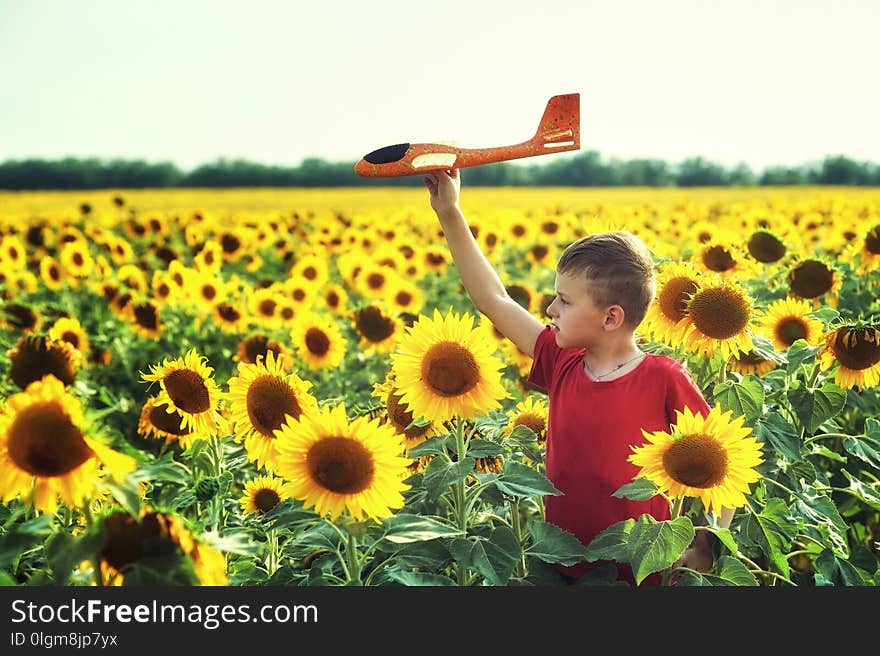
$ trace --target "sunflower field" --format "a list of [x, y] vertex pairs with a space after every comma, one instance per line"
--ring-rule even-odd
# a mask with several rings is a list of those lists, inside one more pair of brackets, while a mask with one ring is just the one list
[[[880, 302], [880, 190], [799, 187], [782, 189], [464, 189], [461, 202], [473, 234], [513, 299], [544, 323], [553, 293], [556, 260], [570, 242], [596, 232], [628, 229], [649, 245], [656, 263], [657, 295], [637, 333], [642, 350], [684, 363], [713, 410], [706, 418], [684, 411], [667, 431], [632, 436], [633, 476], [614, 495], [642, 501], [660, 494], [671, 506], [669, 521], [643, 515], [610, 526], [588, 545], [545, 520], [544, 497], [560, 493], [543, 473], [549, 408], [545, 391], [527, 382], [531, 361], [481, 317], [464, 291], [424, 189], [151, 191], [141, 190], [0, 194], [0, 585], [459, 586], [563, 585], [559, 567], [601, 561], [578, 585], [613, 585], [619, 564], [631, 566], [637, 584], [656, 573], [677, 586], [871, 586], [880, 584]], [[715, 562], [705, 572], [676, 564], [683, 550], [701, 533], [711, 538]], [[721, 507], [735, 509], [729, 528], [719, 525]]]

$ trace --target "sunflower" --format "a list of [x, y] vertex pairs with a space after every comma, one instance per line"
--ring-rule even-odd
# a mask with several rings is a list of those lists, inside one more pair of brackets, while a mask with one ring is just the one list
[[372, 395], [382, 401], [385, 405], [385, 411], [379, 422], [390, 424], [398, 434], [403, 435], [406, 448], [413, 448], [435, 434], [432, 425], [428, 422], [423, 421], [414, 423], [414, 416], [401, 401], [401, 393], [390, 377], [386, 376], [385, 382], [374, 384]]
[[656, 484], [661, 492], [675, 498], [696, 497], [701, 499], [706, 510], [720, 515], [723, 508], [739, 508], [747, 503], [745, 495], [749, 493], [749, 484], [758, 481], [761, 475], [754, 469], [763, 461], [761, 446], [748, 427], [743, 425], [743, 416], [733, 417], [732, 411], [722, 412], [720, 406], [715, 406], [706, 417], [685, 407], [683, 411], [676, 410], [676, 422], [670, 427], [670, 431], [642, 432], [648, 443], [640, 447], [631, 447], [634, 452], [627, 460], [642, 468], [635, 478], [646, 478]]
[[387, 295], [388, 303], [391, 308], [399, 313], [405, 313], [417, 315], [423, 308], [425, 304], [425, 298], [423, 293], [419, 287], [408, 280], [403, 278], [396, 278], [390, 284]]
[[207, 358], [198, 354], [195, 348], [191, 348], [185, 355], [174, 360], [165, 359], [161, 365], [150, 365], [151, 374], [141, 372], [141, 376], [144, 381], [160, 383], [161, 390], [157, 398], [157, 403], [166, 405], [166, 411], [170, 414], [176, 411], [182, 416], [181, 429], [190, 428], [194, 434], [202, 436], [221, 431], [224, 427], [224, 422], [218, 411], [218, 402], [221, 395], [212, 376], [213, 369], [206, 364]]
[[356, 279], [356, 289], [366, 298], [373, 300], [384, 299], [387, 295], [391, 284], [391, 279], [397, 275], [393, 268], [372, 263], [362, 268]]
[[214, 238], [206, 241], [198, 251], [193, 255], [193, 262], [196, 268], [201, 272], [213, 275], [218, 274], [223, 262], [223, 250], [220, 244]]
[[507, 413], [509, 419], [506, 434], [510, 435], [516, 426], [523, 425], [530, 429], [537, 437], [538, 444], [542, 445], [546, 442], [549, 412], [547, 405], [543, 400], [537, 400], [533, 397], [526, 397], [516, 405], [512, 411]]
[[214, 323], [220, 327], [223, 332], [235, 334], [242, 332], [246, 328], [248, 321], [248, 317], [242, 313], [240, 308], [224, 299], [224, 300], [213, 304], [211, 308], [211, 315]]
[[314, 289], [318, 289], [323, 288], [329, 277], [327, 259], [314, 254], [308, 254], [298, 258], [290, 271], [290, 277], [302, 282]]
[[154, 340], [160, 337], [162, 330], [159, 307], [152, 300], [145, 300], [145, 301], [129, 304], [126, 309], [126, 314], [134, 332], [145, 338]]
[[290, 351], [286, 347], [262, 333], [258, 333], [247, 337], [240, 342], [238, 346], [237, 352], [233, 357], [233, 361], [251, 364], [256, 364], [258, 356], [266, 356], [269, 351], [273, 352], [276, 358], [281, 355], [290, 356]]
[[874, 223], [865, 228], [861, 235], [861, 239], [855, 240], [849, 251], [849, 258], [853, 263], [858, 262], [857, 272], [863, 275], [868, 272], [877, 270], [880, 266], [880, 224]]
[[339, 316], [343, 316], [348, 310], [348, 294], [343, 286], [333, 283], [323, 286], [321, 297], [324, 303], [330, 311]]
[[689, 299], [686, 310], [685, 327], [690, 328], [685, 338], [686, 347], [693, 352], [702, 353], [709, 357], [719, 351], [725, 360], [740, 353], [750, 351], [754, 346], [748, 330], [750, 323], [756, 316], [753, 306], [753, 301], [742, 287], [731, 280], [723, 280], [717, 277], [704, 281], [699, 288]]
[[880, 382], [880, 327], [873, 325], [845, 325], [826, 333], [821, 339], [822, 347], [817, 357], [821, 366], [827, 370], [838, 364], [835, 382], [843, 388], [859, 387], [863, 389], [877, 386]]
[[58, 318], [49, 330], [49, 337], [57, 341], [63, 341], [68, 343], [74, 348], [78, 350], [83, 356], [88, 357], [91, 348], [88, 334], [80, 323], [78, 319], [69, 317]]
[[259, 324], [266, 327], [277, 327], [281, 322], [278, 312], [280, 304], [284, 300], [280, 293], [277, 289], [269, 288], [254, 289], [248, 300], [248, 308], [250, 313]]
[[786, 298], [775, 301], [769, 305], [759, 324], [766, 336], [771, 339], [777, 351], [781, 352], [787, 350], [797, 339], [804, 339], [809, 345], [816, 345], [823, 331], [823, 326], [821, 322], [807, 315], [813, 310], [813, 306], [803, 299]]
[[16, 235], [7, 234], [0, 239], [0, 262], [5, 270], [21, 271], [26, 268], [26, 249], [20, 238]]
[[244, 493], [239, 502], [244, 513], [266, 514], [282, 501], [291, 498], [290, 485], [280, 478], [270, 476], [259, 476], [245, 484]]
[[451, 257], [448, 250], [440, 245], [429, 245], [422, 250], [421, 261], [426, 270], [438, 276], [442, 276], [445, 272]]
[[0, 494], [4, 504], [20, 494], [24, 501], [45, 512], [55, 513], [59, 497], [69, 507], [79, 507], [95, 489], [100, 477], [100, 467], [104, 465], [114, 478], [120, 479], [136, 467], [134, 458], [116, 452], [95, 439], [86, 436], [84, 414], [79, 400], [65, 392], [64, 383], [50, 375], [30, 384], [25, 390], [8, 397], [6, 412], [0, 414]]
[[357, 520], [372, 518], [378, 522], [381, 518], [393, 515], [393, 510], [404, 505], [402, 492], [409, 487], [404, 481], [410, 461], [402, 456], [404, 448], [402, 437], [389, 425], [362, 417], [348, 422], [344, 402], [333, 408], [326, 406], [316, 415], [303, 414], [299, 421], [288, 421], [278, 433], [276, 471], [290, 482], [292, 496], [302, 501], [306, 508], [313, 507], [319, 515], [328, 515], [333, 521], [346, 510]]
[[690, 299], [698, 290], [701, 280], [701, 274], [688, 262], [672, 262], [661, 267], [657, 277], [657, 293], [647, 312], [642, 328], [650, 338], [674, 347], [679, 345], [692, 329], [687, 320], [687, 306]]
[[176, 286], [172, 281], [170, 275], [165, 271], [155, 270], [151, 279], [151, 290], [154, 297], [163, 303], [167, 303], [176, 297]]
[[65, 286], [65, 277], [59, 262], [49, 255], [45, 255], [40, 260], [39, 269], [40, 267], [40, 276], [46, 288], [52, 291], [59, 291]]
[[149, 287], [146, 273], [138, 265], [132, 264], [125, 264], [120, 266], [116, 273], [117, 280], [131, 290], [137, 291], [142, 293], [146, 293]]
[[715, 274], [725, 277], [750, 277], [755, 273], [753, 264], [748, 259], [741, 249], [725, 241], [710, 241], [699, 248], [692, 257], [693, 263], [709, 274]]
[[772, 360], [765, 358], [751, 350], [747, 352], [742, 352], [730, 359], [728, 363], [729, 369], [740, 373], [744, 375], [752, 374], [760, 377], [776, 367], [778, 363]]
[[459, 316], [450, 310], [444, 318], [436, 308], [432, 318], [423, 315], [402, 337], [395, 352], [391, 355], [393, 376], [402, 393], [402, 400], [415, 417], [422, 417], [439, 424], [457, 415], [465, 419], [472, 419], [479, 413], [500, 407], [499, 400], [508, 397], [501, 380], [502, 362], [493, 355], [497, 347], [486, 338], [485, 334], [472, 328], [474, 317], [470, 315]]
[[6, 303], [0, 309], [0, 324], [9, 326], [18, 331], [25, 333], [31, 333], [36, 331], [41, 323], [41, 317], [39, 313], [35, 308], [16, 303]]
[[790, 296], [811, 301], [814, 307], [819, 307], [823, 298], [826, 304], [836, 308], [838, 301], [837, 295], [842, 284], [842, 278], [833, 266], [821, 259], [811, 258], [801, 260], [791, 266], [787, 274]]
[[367, 355], [388, 353], [394, 348], [403, 329], [401, 321], [392, 315], [387, 315], [378, 304], [364, 306], [351, 314], [355, 329], [360, 337], [359, 346]]
[[782, 237], [773, 231], [765, 229], [758, 229], [751, 233], [746, 243], [746, 247], [748, 252], [754, 260], [763, 264], [768, 264], [780, 261], [788, 253], [788, 248]]
[[144, 404], [139, 419], [137, 429], [138, 434], [147, 438], [164, 439], [166, 446], [175, 441], [179, 442], [182, 449], [188, 449], [198, 436], [193, 434], [190, 426], [183, 428], [183, 417], [178, 411], [173, 409], [169, 413], [167, 405], [158, 401], [158, 396], [150, 397]]
[[518, 304], [526, 310], [532, 312], [536, 307], [538, 301], [539, 295], [533, 286], [526, 282], [521, 281], [504, 285], [505, 289], [510, 297]]
[[[149, 573], [169, 577], [165, 584], [188, 585], [196, 584], [216, 586], [227, 585], [226, 564], [223, 554], [195, 537], [186, 527], [182, 519], [171, 514], [159, 512], [145, 507], [139, 519], [121, 511], [114, 511], [104, 518], [100, 526], [105, 539], [97, 558], [103, 585], [124, 585], [125, 576], [140, 565], [148, 568]], [[169, 567], [168, 557], [183, 557], [189, 562], [183, 561], [180, 568]], [[186, 565], [191, 563], [192, 575]]]
[[292, 343], [302, 361], [313, 371], [337, 368], [346, 354], [345, 339], [338, 325], [334, 319], [316, 314], [310, 312], [306, 317], [296, 322], [291, 332]]
[[14, 348], [8, 352], [11, 363], [9, 378], [22, 390], [32, 383], [50, 374], [54, 376], [66, 385], [70, 385], [75, 379], [81, 360], [81, 353], [65, 341], [59, 341], [43, 336], [25, 336], [20, 339]]
[[277, 433], [289, 416], [296, 420], [304, 414], [317, 412], [317, 402], [310, 392], [311, 383], [303, 380], [293, 372], [286, 372], [285, 357], [276, 358], [274, 352], [269, 350], [264, 358], [258, 355], [256, 364], [238, 363], [238, 375], [228, 380], [229, 391], [226, 396], [230, 403], [231, 418], [236, 440], [243, 441], [249, 459], [257, 462], [258, 467], [271, 466], [277, 443]]

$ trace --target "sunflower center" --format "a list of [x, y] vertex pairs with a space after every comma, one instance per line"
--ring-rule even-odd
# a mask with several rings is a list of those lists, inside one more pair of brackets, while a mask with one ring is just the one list
[[381, 289], [384, 285], [386, 279], [384, 275], [377, 273], [373, 273], [367, 276], [367, 284], [370, 289], [375, 290]]
[[317, 279], [318, 274], [316, 269], [312, 266], [308, 266], [303, 270], [302, 275], [307, 279], [313, 281]]
[[873, 327], [865, 327], [863, 328], [842, 328], [838, 330], [834, 340], [833, 350], [835, 357], [841, 365], [851, 370], [865, 370], [880, 362], [880, 330]]
[[35, 338], [25, 338], [19, 342], [17, 346], [10, 355], [11, 363], [9, 375], [15, 384], [24, 389], [32, 382], [39, 380], [45, 375], [52, 374], [68, 387], [76, 377], [76, 368], [67, 349], [61, 344], [42, 336]]
[[716, 486], [723, 481], [726, 474], [728, 461], [726, 452], [714, 438], [703, 434], [681, 436], [665, 452], [662, 459], [664, 468], [671, 478], [682, 485], [698, 488], [708, 488]]
[[159, 319], [156, 307], [149, 303], [146, 303], [135, 306], [133, 309], [136, 321], [139, 326], [151, 330], [157, 330], [158, 328]]
[[164, 404], [160, 404], [153, 407], [149, 414], [149, 419], [152, 425], [163, 432], [172, 435], [180, 436], [189, 434], [191, 431], [191, 427], [181, 428], [183, 417], [175, 410], [171, 413], [167, 413], [167, 406]]
[[546, 423], [543, 417], [533, 413], [523, 413], [516, 417], [513, 423], [514, 427], [520, 425], [525, 426], [531, 430], [540, 438], [543, 434], [546, 428]]
[[233, 305], [223, 303], [217, 306], [217, 312], [221, 319], [230, 323], [236, 323], [241, 317], [241, 313]]
[[806, 260], [791, 271], [788, 277], [789, 283], [792, 291], [802, 298], [815, 298], [829, 291], [832, 287], [834, 280], [833, 271], [820, 261], [814, 260]]
[[270, 349], [276, 356], [281, 354], [281, 349], [278, 343], [264, 335], [254, 335], [243, 342], [239, 348], [240, 358], [247, 363], [255, 364], [257, 356], [266, 356]]
[[80, 347], [80, 340], [79, 335], [71, 331], [65, 331], [60, 338], [64, 341], [70, 343], [73, 347], [78, 348]]
[[335, 292], [329, 292], [326, 297], [326, 301], [329, 307], [334, 308], [338, 307], [339, 303], [340, 303], [340, 299], [339, 295]]
[[356, 320], [357, 331], [368, 340], [374, 342], [382, 342], [394, 333], [394, 326], [393, 321], [389, 318], [384, 316], [378, 308], [370, 306], [362, 309], [357, 313]]
[[479, 380], [479, 370], [473, 354], [467, 349], [458, 344], [446, 341], [438, 343], [431, 347], [424, 356], [422, 367], [422, 378], [434, 392], [442, 396], [449, 397], [459, 396], [468, 392], [476, 386]]
[[308, 349], [312, 354], [319, 356], [323, 356], [329, 351], [330, 341], [325, 332], [317, 328], [309, 328], [305, 337], [305, 342]]
[[49, 477], [62, 476], [74, 470], [95, 455], [83, 438], [82, 432], [73, 424], [61, 405], [56, 400], [31, 405], [17, 413], [8, 430], [8, 454], [20, 469], [34, 476]]
[[106, 519], [103, 524], [106, 540], [101, 555], [108, 564], [118, 570], [143, 558], [148, 545], [151, 551], [156, 550], [163, 553], [173, 550], [175, 546], [166, 517], [155, 513], [150, 513], [143, 517], [140, 522], [127, 513], [117, 512]]
[[273, 317], [276, 309], [277, 304], [275, 300], [269, 299], [265, 299], [259, 303], [258, 308], [259, 313], [264, 316], [269, 317]]
[[276, 491], [268, 488], [262, 488], [256, 492], [253, 498], [253, 505], [262, 513], [266, 513], [272, 510], [280, 501], [280, 496]]
[[248, 388], [246, 403], [250, 420], [257, 432], [266, 437], [274, 438], [274, 430], [281, 428], [288, 414], [296, 420], [300, 417], [302, 410], [290, 385], [280, 378], [270, 375], [264, 375], [255, 379]]
[[207, 285], [203, 285], [201, 289], [203, 298], [211, 302], [217, 295], [217, 289], [213, 285], [209, 284]]
[[234, 235], [228, 234], [224, 234], [221, 240], [221, 245], [224, 252], [228, 254], [234, 254], [241, 246], [241, 241]]
[[758, 365], [768, 361], [766, 359], [758, 355], [754, 351], [750, 351], [747, 353], [740, 353], [736, 360], [741, 363], [745, 365]]
[[541, 245], [536, 245], [531, 248], [532, 255], [538, 262], [543, 261], [545, 257], [549, 254], [549, 248], [545, 246]]
[[663, 315], [672, 321], [677, 323], [687, 314], [687, 304], [690, 297], [697, 291], [698, 287], [697, 283], [688, 277], [681, 276], [670, 279], [663, 287], [659, 294], [658, 302]]
[[428, 432], [429, 426], [417, 426], [407, 430], [407, 428], [413, 421], [413, 416], [411, 411], [407, 410], [407, 406], [400, 403], [402, 397], [393, 393], [389, 393], [386, 400], [387, 413], [398, 432], [403, 432], [407, 438], [416, 438]]
[[747, 247], [750, 254], [758, 261], [764, 263], [775, 262], [782, 258], [786, 252], [786, 247], [776, 236], [769, 232], [761, 230], [753, 233], [748, 241]]
[[747, 326], [750, 316], [750, 309], [746, 299], [734, 289], [721, 287], [703, 289], [696, 293], [688, 305], [688, 311], [698, 330], [706, 336], [713, 339], [727, 339], [741, 333]]
[[795, 317], [787, 317], [779, 322], [776, 326], [775, 331], [776, 337], [787, 346], [791, 346], [797, 339], [806, 339], [808, 335], [807, 327], [805, 323], [802, 319]]
[[510, 297], [522, 307], [528, 309], [530, 306], [531, 297], [528, 291], [523, 287], [519, 285], [512, 285], [505, 288]]
[[313, 481], [336, 494], [356, 494], [368, 488], [374, 478], [374, 466], [372, 454], [358, 441], [345, 437], [326, 437], [313, 444], [307, 455], [307, 467]]
[[407, 307], [411, 303], [413, 299], [412, 295], [408, 292], [404, 291], [401, 291], [396, 294], [395, 298], [395, 302], [399, 305], [403, 307]]
[[209, 391], [202, 376], [198, 373], [189, 369], [176, 369], [167, 374], [164, 379], [165, 388], [170, 398], [179, 409], [191, 414], [197, 414], [207, 411], [210, 406], [210, 398]]
[[727, 271], [735, 267], [736, 262], [727, 249], [722, 246], [712, 246], [705, 251], [702, 256], [702, 260], [705, 266], [710, 270], [717, 272], [722, 272]]
[[865, 237], [865, 249], [869, 252], [875, 255], [880, 255], [880, 225], [873, 228]]

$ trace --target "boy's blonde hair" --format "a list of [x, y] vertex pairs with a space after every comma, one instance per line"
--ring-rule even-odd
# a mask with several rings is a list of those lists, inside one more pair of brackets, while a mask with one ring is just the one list
[[635, 235], [626, 231], [614, 231], [589, 235], [569, 245], [564, 251], [557, 264], [557, 272], [569, 275], [583, 275], [590, 284], [589, 289], [594, 302], [600, 306], [621, 305], [625, 314], [624, 323], [634, 329], [642, 322], [654, 297], [656, 290], [653, 259], [646, 245]]

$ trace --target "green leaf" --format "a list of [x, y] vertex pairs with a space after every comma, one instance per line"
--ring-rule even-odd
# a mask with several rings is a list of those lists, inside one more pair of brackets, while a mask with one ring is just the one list
[[466, 479], [474, 470], [475, 459], [468, 457], [459, 462], [449, 463], [440, 458], [432, 459], [425, 471], [423, 481], [428, 495], [432, 498], [438, 498], [451, 485]]
[[140, 492], [136, 484], [133, 483], [129, 477], [124, 482], [120, 483], [112, 479], [104, 480], [103, 485], [122, 506], [128, 513], [134, 517], [139, 517], [141, 505]]
[[66, 585], [72, 572], [83, 560], [95, 558], [97, 553], [103, 548], [105, 537], [102, 533], [94, 533], [75, 537], [67, 533], [54, 533], [44, 546], [44, 553], [52, 571], [54, 581], [58, 585]]
[[856, 479], [846, 469], [840, 469], [841, 473], [845, 476], [849, 483], [849, 489], [853, 495], [869, 506], [876, 510], [880, 510], [880, 496], [869, 486], [860, 480]]
[[259, 551], [260, 546], [252, 540], [249, 533], [243, 530], [231, 531], [222, 536], [218, 533], [213, 531], [203, 533], [201, 537], [207, 544], [224, 553], [233, 553], [241, 555], [254, 555]]
[[386, 530], [383, 538], [388, 541], [395, 544], [403, 544], [457, 536], [461, 535], [461, 531], [454, 527], [426, 516], [403, 513], [400, 513], [382, 521]]
[[820, 321], [826, 324], [832, 323], [840, 317], [840, 312], [834, 308], [825, 306], [807, 314], [806, 316], [815, 318]]
[[514, 461], [506, 461], [504, 467], [495, 484], [505, 494], [518, 497], [527, 497], [548, 495], [558, 495], [562, 494], [545, 476], [531, 467]]
[[830, 549], [825, 549], [815, 561], [815, 566], [817, 570], [830, 585], [841, 586], [864, 586], [870, 584], [862, 576], [856, 568], [847, 560], [839, 557]]
[[599, 560], [611, 560], [623, 563], [629, 563], [629, 554], [627, 550], [627, 545], [635, 520], [631, 518], [614, 524], [601, 532], [587, 545], [586, 559], [591, 562]]
[[523, 424], [517, 424], [505, 440], [512, 445], [519, 446], [537, 442], [538, 437], [532, 429]]
[[801, 460], [801, 442], [798, 435], [790, 423], [778, 412], [771, 411], [755, 423], [754, 432], [757, 439], [769, 445], [789, 461], [796, 462]]
[[802, 484], [801, 490], [797, 497], [793, 509], [804, 517], [808, 523], [819, 525], [818, 530], [829, 543], [839, 557], [846, 558], [850, 555], [847, 538], [848, 526], [841, 516], [834, 502], [826, 493], [806, 484]]
[[707, 526], [707, 530], [713, 533], [734, 557], [738, 552], [738, 547], [731, 531], [726, 528], [722, 528], [714, 529]]
[[52, 532], [53, 516], [45, 514], [18, 525], [5, 534], [0, 535], [0, 567], [6, 567], [12, 564], [17, 558], [30, 549], [42, 543]]
[[820, 389], [811, 390], [795, 381], [787, 394], [788, 399], [798, 417], [807, 431], [811, 434], [815, 433], [824, 422], [838, 415], [845, 405], [847, 392], [828, 380]]
[[492, 457], [504, 453], [504, 448], [500, 445], [490, 441], [478, 439], [473, 439], [468, 443], [467, 455], [476, 459], [477, 458]]
[[764, 388], [760, 379], [753, 375], [746, 375], [741, 382], [728, 381], [715, 386], [713, 393], [716, 402], [720, 404], [723, 411], [732, 411], [734, 417], [741, 416], [745, 417], [744, 421], [746, 425], [751, 425], [763, 414]]
[[[843, 447], [847, 452], [865, 462], [873, 467], [880, 469], [880, 452], [875, 447], [875, 443], [864, 436], [852, 436], [843, 439]], [[871, 419], [866, 420], [871, 422]]]
[[483, 558], [475, 558], [475, 564], [478, 571], [486, 577], [487, 581], [498, 586], [506, 585], [515, 567], [522, 555], [522, 551], [511, 529], [506, 526], [500, 526], [493, 530], [488, 541], [476, 541], [474, 547], [475, 554], [479, 548], [485, 558], [485, 564]]
[[847, 458], [821, 444], [815, 442], [810, 445], [809, 455], [816, 455], [824, 457], [837, 462], [843, 463], [847, 463]]
[[426, 455], [436, 455], [443, 454], [445, 451], [444, 447], [445, 437], [433, 437], [407, 450], [407, 456], [414, 459]]
[[790, 569], [786, 555], [790, 549], [791, 543], [799, 531], [800, 523], [791, 516], [789, 508], [781, 498], [770, 498], [760, 513], [749, 515], [744, 524], [746, 535], [760, 546], [773, 565], [787, 578], [790, 576]]
[[454, 586], [457, 584], [451, 578], [441, 575], [432, 573], [403, 571], [396, 569], [390, 569], [388, 575], [390, 579], [405, 586]]
[[613, 497], [633, 500], [638, 501], [643, 501], [652, 498], [658, 491], [658, 486], [651, 481], [645, 478], [639, 478], [634, 481], [626, 484], [617, 489], [612, 495]]
[[742, 562], [735, 558], [727, 556], [722, 556], [716, 565], [717, 572], [701, 573], [685, 572], [679, 580], [679, 585], [696, 586], [759, 586], [758, 581]]
[[20, 584], [15, 580], [8, 572], [0, 570], [0, 586], [5, 587], [16, 586]]
[[819, 351], [821, 347], [811, 347], [804, 339], [798, 339], [787, 349], [786, 354], [788, 362], [786, 369], [786, 373], [790, 375], [794, 374], [801, 365], [811, 365], [815, 360], [816, 355]]
[[553, 524], [539, 520], [528, 520], [527, 527], [532, 539], [532, 544], [526, 549], [526, 553], [548, 563], [560, 563], [564, 565], [574, 565], [586, 559], [587, 553], [586, 547], [572, 534]]
[[632, 527], [627, 546], [637, 586], [650, 574], [670, 567], [681, 555], [694, 539], [694, 527], [688, 516], [660, 522], [644, 513]]

